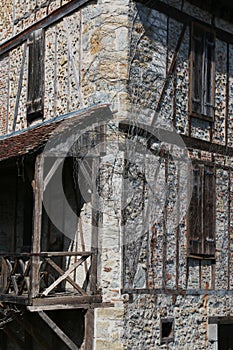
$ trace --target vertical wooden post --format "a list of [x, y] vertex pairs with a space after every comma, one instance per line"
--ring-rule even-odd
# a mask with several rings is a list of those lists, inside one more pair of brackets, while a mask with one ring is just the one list
[[93, 184], [92, 192], [93, 190], [92, 197], [92, 232], [91, 243], [92, 247], [91, 249], [92, 253], [91, 262], [91, 268], [90, 285], [90, 289], [92, 293], [92, 294], [96, 294], [97, 288], [97, 275], [98, 253], [98, 236], [99, 214], [99, 210], [95, 209], [97, 208], [97, 194], [96, 181], [97, 167], [100, 163], [96, 160], [93, 160], [92, 169], [92, 186]]
[[91, 350], [93, 349], [94, 331], [94, 310], [92, 309], [88, 309], [85, 315], [85, 333], [84, 346], [84, 350]]
[[[37, 156], [35, 164], [35, 173], [33, 182], [34, 200], [33, 224], [32, 250], [32, 253], [36, 253], [36, 254], [40, 253], [41, 237], [42, 213], [42, 206], [43, 184], [43, 153]], [[32, 256], [31, 260], [30, 293], [30, 298], [33, 298], [37, 296], [39, 292], [39, 278], [40, 260], [40, 256]]]

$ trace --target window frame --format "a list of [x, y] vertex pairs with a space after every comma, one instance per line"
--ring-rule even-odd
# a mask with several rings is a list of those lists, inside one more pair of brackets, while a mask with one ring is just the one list
[[[214, 121], [215, 107], [215, 52], [216, 34], [214, 28], [201, 24], [197, 22], [192, 22], [190, 28], [190, 58], [189, 62], [190, 72], [189, 97], [189, 116], [212, 122]], [[195, 76], [196, 75], [195, 70], [194, 64], [195, 54], [195, 42], [194, 35], [195, 29], [204, 35], [201, 38], [202, 42], [202, 46], [201, 71], [201, 76], [202, 78], [200, 83], [201, 87], [200, 91], [201, 95], [200, 100], [200, 111], [197, 111], [194, 105], [195, 94], [194, 90]], [[206, 41], [206, 35], [212, 35], [212, 42], [213, 44], [211, 58], [211, 70], [210, 68], [211, 75], [210, 80], [211, 78], [210, 99], [209, 108], [211, 109], [211, 113], [205, 113], [204, 109], [207, 108], [206, 105], [205, 88], [203, 84], [205, 81], [205, 68], [207, 64]]]

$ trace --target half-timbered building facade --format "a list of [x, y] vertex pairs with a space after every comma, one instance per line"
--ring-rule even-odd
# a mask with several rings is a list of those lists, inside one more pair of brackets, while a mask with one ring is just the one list
[[168, 0], [141, 1], [123, 0], [112, 2], [105, 0], [6, 0], [0, 10], [0, 255], [0, 349], [132, 349], [233, 349], [233, 231], [233, 178], [232, 174], [233, 148], [233, 5], [230, 1]]

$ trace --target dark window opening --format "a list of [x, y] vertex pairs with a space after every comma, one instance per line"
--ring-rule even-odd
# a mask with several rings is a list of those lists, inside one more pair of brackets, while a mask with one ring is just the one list
[[192, 79], [191, 90], [191, 115], [204, 116], [212, 119], [214, 115], [214, 84], [215, 80], [214, 75], [214, 58], [215, 36], [213, 32], [197, 24], [193, 24], [192, 29], [192, 39], [191, 50], [192, 54], [191, 65], [191, 75]]
[[161, 319], [161, 344], [170, 342], [174, 340], [174, 320], [172, 319]]
[[233, 350], [233, 324], [219, 324], [218, 327], [218, 340], [219, 350]]

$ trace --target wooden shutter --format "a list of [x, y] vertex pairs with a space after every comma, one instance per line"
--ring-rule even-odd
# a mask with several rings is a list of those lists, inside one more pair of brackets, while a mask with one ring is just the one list
[[203, 52], [204, 48], [203, 43], [203, 34], [202, 30], [198, 27], [194, 26], [193, 28], [192, 43], [192, 108], [193, 112], [200, 114], [201, 114], [202, 110], [202, 97], [203, 65]]
[[214, 33], [207, 29], [197, 24], [193, 24], [192, 29], [192, 97], [192, 112], [197, 114], [206, 116], [213, 117], [214, 109], [214, 90], [213, 88], [215, 79], [214, 78], [214, 54], [215, 38]]
[[39, 29], [31, 34], [28, 42], [29, 52], [28, 57], [29, 61], [28, 66], [28, 79], [27, 102], [27, 113], [28, 123], [35, 119], [43, 116], [43, 103], [44, 81], [44, 34], [43, 30]]
[[203, 206], [202, 199], [202, 191], [203, 185], [202, 187], [203, 177], [203, 171], [200, 167], [196, 166], [193, 171], [194, 183], [192, 196], [189, 209], [189, 218], [188, 223], [189, 237], [189, 251], [191, 255], [196, 255], [202, 254], [202, 204]]
[[208, 255], [214, 255], [215, 251], [215, 175], [213, 167], [206, 167], [204, 175], [204, 184], [203, 213], [203, 254]]
[[189, 240], [189, 253], [192, 255], [200, 255], [213, 256], [215, 252], [215, 207], [214, 203], [215, 193], [215, 176], [213, 167], [209, 167], [202, 165], [195, 165], [193, 173], [194, 173], [194, 181], [193, 192], [189, 210], [188, 222]]
[[203, 103], [203, 114], [212, 117], [213, 115], [214, 107], [213, 103], [214, 103], [213, 89], [214, 77], [214, 37], [213, 33], [209, 32], [205, 32], [205, 43], [204, 64], [204, 81], [203, 88], [204, 86]]

